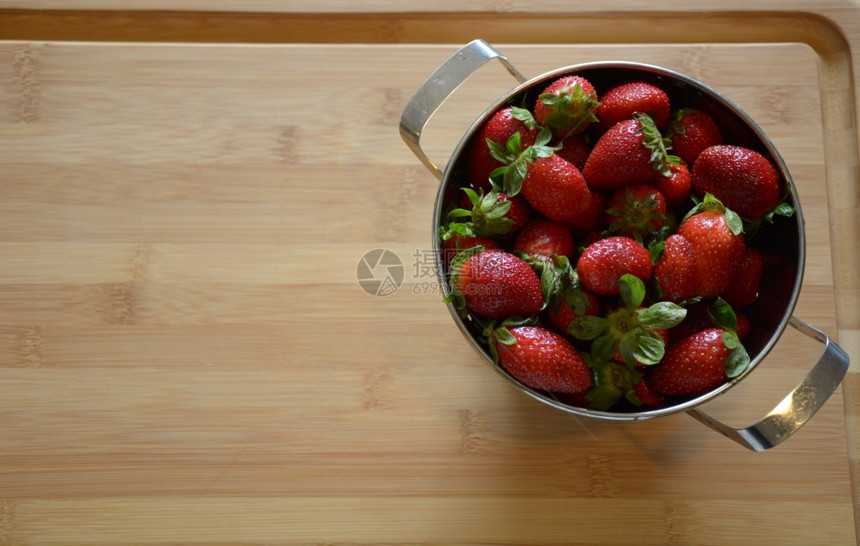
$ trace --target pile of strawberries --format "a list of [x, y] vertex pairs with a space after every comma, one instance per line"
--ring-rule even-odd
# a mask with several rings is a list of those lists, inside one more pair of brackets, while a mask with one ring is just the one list
[[521, 383], [571, 405], [602, 411], [640, 411], [665, 407], [708, 392], [743, 372], [751, 361], [743, 342], [751, 324], [743, 311], [756, 302], [773, 257], [749, 242], [779, 216], [792, 216], [789, 191], [772, 162], [754, 149], [732, 144], [726, 129], [705, 111], [671, 103], [667, 92], [651, 82], [633, 80], [599, 91], [583, 76], [572, 74], [556, 78], [533, 100], [520, 95], [519, 104], [500, 107], [478, 130], [470, 145], [460, 201], [449, 209], [439, 232], [449, 290], [446, 300], [482, 329], [478, 335], [497, 364]]

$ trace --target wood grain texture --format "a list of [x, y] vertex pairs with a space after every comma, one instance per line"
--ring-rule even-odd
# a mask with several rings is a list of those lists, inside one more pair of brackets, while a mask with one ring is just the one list
[[[669, 544], [844, 544], [856, 541], [852, 478], [858, 479], [856, 427], [858, 387], [856, 370], [817, 416], [789, 442], [766, 454], [749, 453], [683, 415], [638, 423], [610, 423], [561, 415], [526, 398], [494, 375], [463, 340], [438, 298], [426, 260], [436, 184], [396, 135], [399, 115], [414, 90], [464, 39], [468, 17], [432, 41], [423, 44], [434, 18], [403, 19], [381, 44], [148, 44], [29, 40], [0, 42], [0, 419], [0, 543], [23, 544]], [[685, 44], [689, 30], [670, 32], [662, 45], [497, 44], [527, 76], [576, 62], [623, 58], [679, 69], [722, 91], [758, 121], [780, 149], [797, 183], [807, 221], [808, 263], [797, 315], [837, 337], [853, 356], [857, 354], [856, 289], [856, 129], [851, 58], [837, 23], [779, 12], [756, 40], [752, 21], [741, 21], [734, 41], [727, 35], [731, 14], [718, 19], [708, 39]], [[789, 331], [770, 357], [738, 387], [707, 406], [709, 413], [742, 426], [772, 407], [808, 370], [820, 347]], [[489, 65], [460, 89], [428, 127], [424, 148], [443, 160], [484, 105], [514, 85], [501, 68]], [[406, 282], [390, 297], [370, 297], [356, 284], [356, 266], [364, 251], [389, 248], [405, 263]], [[56, 33], [63, 15], [47, 13], [29, 29]], [[130, 21], [154, 21], [137, 12], [97, 38], [117, 38]], [[631, 42], [643, 36], [633, 12], [624, 16]], [[846, 2], [831, 2], [829, 14], [853, 14]], [[64, 38], [80, 40], [87, 30], [72, 26]], [[338, 18], [343, 29], [378, 32]], [[511, 19], [493, 18], [500, 37]], [[276, 9], [275, 4], [255, 3], [246, 11]], [[586, 13], [586, 21], [607, 21], [602, 14]], [[94, 1], [75, 8], [110, 9]], [[83, 12], [82, 24], [99, 20]], [[141, 11], [159, 4], [139, 1]]]

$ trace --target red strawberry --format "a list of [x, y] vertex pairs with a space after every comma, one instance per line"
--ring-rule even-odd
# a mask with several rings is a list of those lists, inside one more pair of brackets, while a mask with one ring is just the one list
[[452, 266], [452, 286], [455, 295], [463, 298], [465, 307], [481, 317], [492, 319], [500, 319], [512, 316], [532, 316], [539, 312], [543, 304], [543, 295], [539, 278], [532, 268], [521, 258], [502, 250], [486, 250], [468, 256], [461, 265], [459, 259], [455, 259]]
[[633, 385], [632, 389], [636, 396], [642, 404], [644, 406], [651, 408], [658, 408], [663, 407], [665, 403], [662, 397], [654, 388], [648, 375], [644, 375]]
[[671, 132], [670, 137], [673, 154], [679, 157], [688, 165], [693, 165], [700, 152], [709, 147], [722, 144], [722, 137], [719, 127], [712, 117], [706, 113], [695, 109], [681, 109], [674, 113], [669, 127]]
[[763, 273], [763, 260], [761, 254], [753, 248], [747, 248], [737, 266], [732, 281], [720, 296], [736, 310], [749, 305], [757, 299]]
[[731, 281], [736, 267], [744, 253], [745, 241], [743, 233], [738, 230], [734, 231], [728, 224], [726, 214], [717, 210], [705, 210], [694, 214], [682, 222], [676, 233], [688, 240], [691, 244], [695, 261], [695, 271], [697, 294], [704, 298], [714, 298], [724, 291]]
[[528, 166], [528, 171], [522, 182], [521, 193], [533, 208], [550, 220], [561, 222], [571, 222], [590, 207], [592, 194], [579, 170], [573, 164], [554, 154], [548, 157], [540, 157]]
[[576, 245], [572, 234], [564, 225], [540, 218], [531, 221], [524, 227], [515, 240], [513, 246], [514, 251], [529, 255], [558, 256], [565, 256], [572, 259], [576, 252]]
[[595, 190], [613, 190], [630, 185], [650, 182], [659, 172], [668, 173], [666, 166], [668, 156], [663, 138], [651, 119], [643, 114], [633, 119], [623, 120], [612, 127], [600, 137], [591, 152], [582, 173], [589, 187]]
[[736, 312], [736, 318], [737, 322], [736, 329], [736, 335], [742, 342], [749, 333], [751, 328], [751, 324], [749, 318], [741, 312]]
[[654, 186], [646, 184], [640, 184], [617, 189], [609, 199], [607, 214], [610, 232], [634, 238], [640, 241], [660, 229], [665, 224], [667, 203], [665, 198]]
[[576, 217], [564, 223], [574, 235], [582, 235], [599, 230], [602, 226], [609, 198], [607, 194], [599, 192], [592, 192], [590, 205], [588, 209]]
[[[470, 184], [477, 189], [489, 190], [491, 185], [489, 179], [490, 172], [504, 165], [492, 156], [486, 141], [490, 140], [502, 146], [506, 144], [509, 138], [516, 133], [520, 134], [522, 148], [524, 149], [534, 144], [538, 134], [538, 128], [525, 115], [515, 114], [513, 108], [507, 107], [500, 110], [487, 120], [476, 134], [470, 149], [467, 168]], [[526, 122], [516, 118], [518, 117], [526, 117]]]
[[651, 383], [657, 391], [667, 395], [682, 396], [691, 396], [705, 393], [724, 383], [727, 378], [725, 369], [727, 360], [732, 350], [724, 345], [723, 334], [727, 331], [720, 328], [708, 328], [674, 343], [669, 346], [663, 359], [653, 369], [650, 377]]
[[576, 269], [583, 286], [587, 289], [599, 295], [616, 295], [620, 294], [619, 279], [625, 274], [631, 274], [645, 282], [650, 278], [652, 272], [651, 257], [649, 251], [632, 238], [620, 236], [614, 236], [599, 240], [591, 244], [584, 250], [577, 263]]
[[696, 265], [692, 244], [685, 238], [678, 234], [672, 234], [665, 240], [663, 252], [654, 264], [653, 273], [664, 299], [677, 303], [695, 296], [697, 288]]
[[742, 217], [753, 220], [761, 218], [781, 201], [781, 185], [780, 178], [773, 164], [766, 158], [756, 151], [743, 147], [727, 145], [719, 145], [707, 148], [701, 152], [693, 166], [691, 176], [692, 190], [701, 197], [708, 193], [712, 194], [728, 208], [735, 211]]
[[581, 76], [571, 75], [559, 78], [546, 87], [540, 95], [534, 106], [534, 117], [539, 125], [549, 127], [555, 137], [560, 138], [580, 133], [589, 125], [597, 120], [593, 112], [599, 105], [596, 91], [590, 82]]
[[662, 130], [669, 122], [671, 111], [669, 98], [663, 90], [651, 84], [636, 81], [620, 85], [605, 92], [601, 98], [601, 103], [595, 113], [599, 120], [598, 128], [599, 132], [603, 133], [622, 120], [629, 119], [636, 113], [646, 114], [653, 119], [657, 128]]
[[573, 164], [581, 171], [584, 167], [587, 160], [591, 152], [591, 146], [585, 139], [579, 136], [571, 136], [556, 143], [562, 147], [556, 151], [556, 154]]
[[503, 192], [499, 192], [499, 202], [510, 201], [511, 207], [505, 215], [506, 218], [512, 220], [513, 224], [506, 235], [511, 236], [516, 234], [531, 220], [534, 215], [532, 209], [524, 197], [518, 195], [510, 196]]
[[[580, 288], [571, 293], [569, 297], [562, 298], [557, 307], [548, 306], [545, 312], [546, 318], [555, 331], [563, 334], [566, 333], [571, 322], [580, 316], [598, 316], [601, 310], [601, 306], [600, 299], [594, 294], [584, 289]], [[580, 310], [575, 308], [580, 306]]]
[[652, 185], [660, 191], [665, 198], [668, 207], [674, 207], [684, 202], [690, 197], [691, 189], [691, 174], [687, 165], [680, 163], [667, 163], [668, 176], [660, 173], [653, 179]]
[[580, 393], [589, 389], [593, 383], [590, 369], [580, 354], [570, 342], [558, 333], [540, 326], [521, 326], [508, 329], [505, 335], [496, 334], [493, 341], [499, 364], [516, 379], [526, 385], [536, 389], [562, 393]]
[[488, 250], [500, 248], [498, 244], [493, 238], [466, 235], [460, 234], [452, 234], [449, 238], [442, 240], [441, 247], [442, 256], [446, 266], [450, 266], [454, 257], [462, 251], [478, 246], [482, 246]]

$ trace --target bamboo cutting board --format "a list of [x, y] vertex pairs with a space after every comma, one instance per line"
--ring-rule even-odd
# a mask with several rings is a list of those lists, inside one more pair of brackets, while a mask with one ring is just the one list
[[[514, 17], [524, 2], [452, 16], [444, 0], [417, 11], [370, 2], [362, 14], [339, 15], [345, 5], [215, 4], [162, 14], [163, 5], [139, 0], [133, 12], [113, 12], [99, 2], [54, 3], [0, 4], [0, 86], [0, 544], [850, 544], [855, 542], [857, 371], [810, 422], [787, 442], [766, 453], [751, 453], [682, 414], [639, 423], [613, 423], [568, 416], [532, 401], [499, 379], [467, 345], [440, 301], [429, 252], [436, 180], [405, 147], [396, 128], [410, 96], [442, 61], [481, 32], [528, 77], [562, 66], [595, 60], [637, 60], [684, 72], [719, 90], [749, 113], [771, 137], [795, 178], [807, 223], [807, 268], [796, 315], [838, 339], [857, 363], [857, 294], [857, 148], [851, 48], [859, 20], [853, 2], [820, 4], [822, 18], [802, 14], [802, 3], [780, 12], [722, 2], [707, 22], [691, 13], [674, 26], [633, 2], [611, 15], [538, 2]], [[739, 386], [707, 406], [707, 412], [737, 427], [766, 414], [802, 377], [820, 353], [820, 346], [789, 329], [772, 354]], [[443, 163], [473, 119], [516, 83], [492, 62], [461, 87], [425, 129], [428, 155]], [[403, 267], [403, 283], [389, 295], [370, 295], [359, 282], [366, 252], [388, 249]]]

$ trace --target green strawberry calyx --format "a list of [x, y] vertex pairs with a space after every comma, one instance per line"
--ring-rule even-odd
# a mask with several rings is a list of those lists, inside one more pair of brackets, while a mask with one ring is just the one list
[[651, 117], [643, 113], [638, 112], [633, 115], [635, 120], [639, 122], [643, 136], [643, 140], [642, 144], [651, 152], [649, 162], [654, 170], [658, 171], [663, 177], [669, 177], [673, 174], [669, 166], [680, 164], [681, 161], [679, 157], [669, 154], [668, 151], [671, 147], [671, 140], [663, 136]]
[[727, 349], [731, 351], [724, 366], [727, 378], [736, 378], [750, 366], [750, 357], [737, 334], [737, 317], [731, 306], [721, 298], [717, 298], [714, 303], [710, 312], [712, 322], [718, 327], [724, 330], [722, 340]]
[[523, 181], [528, 173], [528, 166], [539, 158], [552, 156], [561, 146], [549, 146], [552, 136], [551, 130], [544, 126], [538, 134], [534, 144], [523, 150], [520, 133], [514, 133], [503, 146], [491, 140], [487, 140], [491, 155], [504, 165], [493, 171], [490, 175], [491, 182], [497, 187], [502, 188], [510, 198], [516, 195], [521, 191]]
[[472, 206], [471, 209], [461, 208], [456, 208], [449, 211], [446, 217], [452, 222], [440, 234], [441, 240], [446, 240], [455, 234], [462, 235], [495, 237], [507, 235], [515, 222], [506, 216], [513, 204], [508, 200], [499, 200], [500, 192], [494, 188], [485, 194], [482, 189], [477, 192], [470, 188], [461, 188], [467, 195]]
[[670, 139], [675, 135], [682, 135], [686, 134], [686, 127], [681, 122], [683, 118], [690, 114], [694, 114], [700, 111], [695, 108], [681, 108], [673, 113], [667, 128], [666, 134], [665, 136]]
[[591, 370], [593, 385], [586, 394], [586, 399], [589, 409], [599, 411], [605, 411], [610, 409], [624, 397], [636, 406], [640, 406], [641, 402], [632, 387], [642, 379], [642, 373], [631, 366], [608, 359], [597, 358], [594, 354], [583, 353], [583, 358]]
[[734, 211], [726, 207], [720, 200], [710, 193], [706, 193], [703, 199], [699, 200], [694, 196], [690, 195], [696, 204], [687, 212], [683, 220], [685, 220], [701, 212], [708, 211], [716, 211], [724, 214], [727, 226], [733, 235], [738, 235], [745, 231], [744, 220]]
[[622, 358], [627, 365], [632, 366], [637, 362], [646, 365], [654, 365], [661, 361], [665, 353], [665, 343], [657, 330], [668, 329], [680, 323], [686, 316], [686, 309], [674, 303], [666, 301], [659, 301], [647, 307], [642, 307], [647, 292], [643, 281], [633, 275], [626, 274], [621, 277], [619, 284], [621, 291], [621, 305], [605, 317], [591, 316], [581, 316], [574, 319], [568, 329], [568, 333], [578, 339], [592, 342], [591, 349], [592, 356], [597, 359], [612, 360], [616, 353], [620, 352]]
[[[551, 308], [557, 310], [564, 299], [574, 300], [579, 289], [580, 281], [574, 265], [566, 256], [554, 256], [534, 255], [518, 252], [514, 253], [528, 263], [539, 277], [544, 298], [543, 309]], [[583, 294], [584, 304], [578, 306], [584, 310], [587, 300]]]
[[791, 217], [797, 212], [792, 202], [790, 185], [786, 182], [785, 188], [778, 204], [769, 210], [761, 217], [757, 219], [753, 219], [743, 218], [744, 229], [747, 239], [751, 239], [758, 231], [764, 223], [773, 224], [777, 217]]
[[532, 130], [538, 128], [538, 124], [531, 111], [526, 108], [513, 106], [511, 108], [511, 114], [513, 118], [523, 123], [527, 129]]
[[506, 318], [500, 322], [496, 321], [490, 321], [484, 328], [482, 334], [490, 353], [493, 363], [498, 365], [499, 359], [496, 345], [496, 341], [504, 345], [515, 345], [517, 341], [514, 335], [510, 332], [510, 328], [537, 324], [538, 321], [536, 317], [517, 317], [516, 316]]
[[453, 258], [449, 268], [448, 275], [449, 287], [446, 287], [447, 294], [445, 294], [442, 302], [451, 304], [457, 313], [462, 319], [469, 315], [466, 305], [465, 297], [459, 284], [459, 274], [464, 264], [468, 261], [470, 257], [484, 251], [485, 247], [481, 245], [477, 245], [470, 248], [464, 249], [458, 252]]
[[647, 195], [643, 200], [637, 200], [629, 188], [621, 195], [620, 207], [614, 207], [607, 210], [607, 214], [616, 219], [610, 225], [608, 229], [610, 233], [630, 235], [640, 244], [658, 230], [655, 226], [665, 223], [666, 215], [657, 211], [659, 204], [653, 195]]
[[572, 85], [566, 85], [557, 92], [539, 94], [539, 99], [551, 112], [542, 121], [556, 134], [568, 135], [577, 133], [589, 124], [598, 121], [594, 111], [600, 104], [595, 96], [584, 91], [580, 83], [576, 82]]

